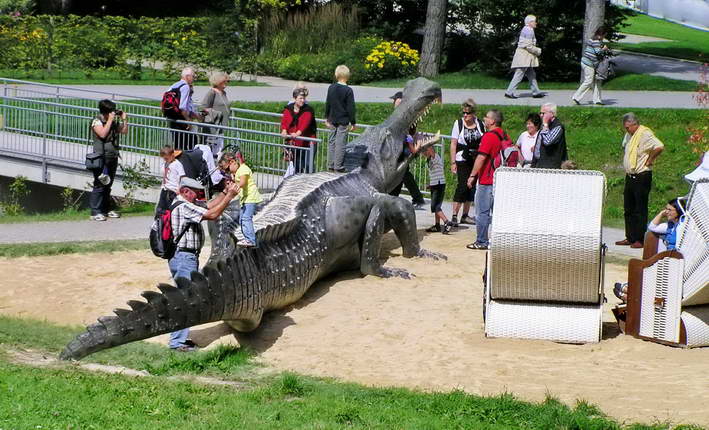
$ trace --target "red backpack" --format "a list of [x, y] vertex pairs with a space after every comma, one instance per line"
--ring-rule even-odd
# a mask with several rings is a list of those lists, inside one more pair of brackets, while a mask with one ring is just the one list
[[501, 149], [495, 156], [492, 161], [493, 171], [500, 167], [517, 167], [519, 156], [519, 149], [514, 144], [508, 134], [504, 132], [501, 136], [496, 129], [488, 132], [489, 133], [493, 133], [501, 140]]
[[150, 246], [152, 251], [155, 255], [164, 259], [171, 259], [174, 255], [177, 249], [177, 245], [182, 237], [188, 229], [192, 227], [194, 223], [188, 223], [176, 238], [174, 237], [172, 227], [171, 219], [173, 211], [184, 202], [178, 201], [171, 205], [168, 209], [160, 211], [156, 216], [150, 231], [149, 238]]
[[181, 87], [187, 84], [184, 83], [176, 87], [171, 88], [163, 94], [161, 102], [161, 109], [165, 117], [169, 119], [177, 120], [184, 119], [181, 113], [180, 107], [181, 95]]

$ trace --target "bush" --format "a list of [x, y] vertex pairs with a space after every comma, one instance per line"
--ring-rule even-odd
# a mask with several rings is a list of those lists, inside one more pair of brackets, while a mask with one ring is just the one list
[[365, 69], [369, 72], [368, 80], [377, 80], [413, 76], [416, 72], [416, 67], [420, 59], [418, 51], [410, 48], [408, 44], [401, 42], [394, 42], [384, 41], [376, 46], [365, 59]]
[[8, 188], [8, 193], [6, 198], [2, 201], [0, 201], [0, 213], [9, 216], [15, 216], [23, 214], [25, 210], [22, 201], [30, 192], [26, 177], [22, 176], [17, 176], [11, 183]]
[[[388, 42], [374, 36], [365, 36], [351, 42], [344, 48], [337, 51], [330, 51], [308, 54], [293, 54], [281, 59], [274, 59], [266, 53], [259, 56], [260, 71], [267, 73], [273, 73], [286, 79], [316, 82], [330, 82], [334, 80], [334, 70], [338, 65], [343, 64], [347, 65], [351, 72], [350, 84], [357, 84], [382, 79], [405, 77], [415, 75], [419, 53], [400, 42]], [[382, 67], [377, 66], [382, 63]]]
[[173, 72], [178, 66], [185, 63], [204, 68], [216, 67], [231, 72], [240, 69], [252, 69], [255, 51], [254, 22], [246, 19], [235, 20], [231, 17], [189, 18], [185, 17], [157, 18], [130, 18], [107, 16], [100, 17], [86, 16], [9, 16], [5, 15], [0, 17], [0, 68], [11, 69], [82, 70], [88, 75], [100, 69], [117, 69], [123, 71], [131, 78], [139, 78], [143, 63], [163, 62], [168, 65], [168, 73]]

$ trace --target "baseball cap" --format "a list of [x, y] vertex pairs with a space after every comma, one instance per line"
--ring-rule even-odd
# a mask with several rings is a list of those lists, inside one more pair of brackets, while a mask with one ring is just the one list
[[403, 92], [401, 91], [399, 91], [394, 94], [394, 95], [389, 98], [393, 100], [394, 100], [398, 99], [403, 98]]
[[187, 177], [182, 177], [179, 184], [180, 188], [185, 187], [186, 187], [197, 190], [203, 190], [205, 189], [203, 185], [201, 183], [194, 179]]

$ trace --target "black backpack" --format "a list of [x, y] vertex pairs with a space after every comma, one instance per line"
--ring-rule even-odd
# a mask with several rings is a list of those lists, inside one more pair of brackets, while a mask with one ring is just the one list
[[191, 150], [184, 150], [176, 157], [182, 165], [185, 171], [185, 176], [201, 182], [205, 185], [208, 175], [209, 177], [209, 169], [203, 157], [203, 152], [198, 148]]
[[185, 202], [179, 201], [174, 203], [167, 210], [161, 210], [157, 213], [149, 234], [149, 240], [151, 249], [155, 256], [165, 259], [171, 259], [174, 255], [177, 249], [177, 245], [188, 229], [193, 227], [193, 223], [188, 223], [175, 239], [172, 228], [171, 219], [173, 210]]

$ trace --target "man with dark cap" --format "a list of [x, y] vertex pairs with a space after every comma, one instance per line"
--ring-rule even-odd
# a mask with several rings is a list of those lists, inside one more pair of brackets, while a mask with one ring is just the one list
[[[201, 225], [202, 220], [215, 220], [222, 214], [230, 202], [237, 195], [236, 184], [231, 183], [213, 199], [204, 205], [205, 187], [198, 181], [183, 175], [179, 183], [179, 193], [170, 207], [171, 211], [171, 224], [173, 236], [175, 237], [177, 248], [174, 255], [169, 261], [170, 271], [174, 279], [181, 278], [191, 279], [191, 273], [199, 269], [199, 255], [204, 243], [204, 231]], [[195, 350], [195, 344], [188, 339], [189, 328], [170, 333], [169, 347], [174, 350], [182, 352], [190, 352]]]
[[[389, 194], [393, 196], [399, 196], [403, 186], [406, 186], [412, 198], [412, 203], [416, 210], [422, 210], [425, 203], [425, 201], [419, 189], [415, 178], [407, 166], [402, 182], [393, 189]], [[414, 125], [409, 131], [409, 134], [403, 142], [404, 154], [416, 153], [414, 138], [416, 134], [416, 129]], [[393, 101], [394, 108], [398, 107], [402, 100], [403, 94], [400, 90], [390, 97]]]

